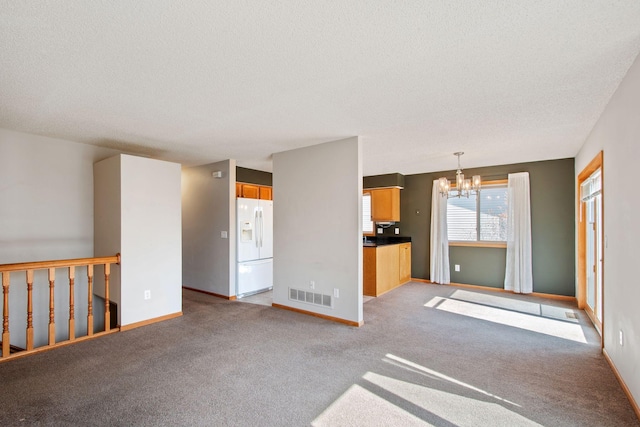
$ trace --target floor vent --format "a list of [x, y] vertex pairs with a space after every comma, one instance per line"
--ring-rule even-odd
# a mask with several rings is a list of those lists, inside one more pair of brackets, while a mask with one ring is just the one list
[[311, 292], [289, 288], [289, 299], [325, 307], [332, 308], [332, 296], [319, 293]]

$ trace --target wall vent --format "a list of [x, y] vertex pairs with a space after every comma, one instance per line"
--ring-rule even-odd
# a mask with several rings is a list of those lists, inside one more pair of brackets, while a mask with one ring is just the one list
[[289, 288], [289, 300], [298, 301], [320, 306], [331, 308], [333, 308], [332, 303], [333, 299], [331, 295], [324, 295], [324, 294]]

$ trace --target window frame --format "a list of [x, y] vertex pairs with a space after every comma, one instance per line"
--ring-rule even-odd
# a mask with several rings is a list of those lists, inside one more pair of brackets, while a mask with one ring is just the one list
[[[507, 248], [507, 241], [494, 241], [478, 240], [470, 241], [448, 240], [448, 245], [456, 247], [478, 247], [501, 248]], [[508, 179], [503, 179], [501, 180], [493, 180], [482, 183], [482, 188], [489, 187], [508, 187]], [[478, 226], [480, 219], [480, 211], [478, 208], [478, 202], [476, 202], [476, 225]], [[456, 188], [455, 182], [453, 182], [450, 191], [454, 191]], [[477, 229], [478, 237], [481, 231]]]
[[[375, 236], [376, 234], [376, 225], [372, 218], [373, 204], [372, 195], [370, 190], [364, 190], [362, 194], [362, 199], [364, 201], [364, 197], [368, 195], [370, 199], [370, 214], [369, 219], [372, 225], [372, 231], [367, 233], [364, 229], [364, 220], [365, 222], [364, 213], [364, 208], [363, 211], [363, 217], [362, 232], [363, 236]], [[364, 205], [363, 201], [362, 202], [362, 206], [365, 206]]]

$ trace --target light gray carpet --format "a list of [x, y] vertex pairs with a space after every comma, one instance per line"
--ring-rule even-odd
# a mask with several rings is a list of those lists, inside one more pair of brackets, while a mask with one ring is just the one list
[[[365, 304], [365, 326], [354, 328], [271, 307], [228, 301], [184, 290], [184, 317], [0, 364], [0, 425], [133, 425], [137, 426], [180, 425], [300, 426], [309, 425], [369, 425], [506, 426], [529, 425], [560, 426], [640, 426], [622, 390], [600, 352], [597, 335], [582, 312], [578, 312], [579, 328], [588, 343], [523, 329], [549, 327], [551, 334], [577, 328], [575, 321], [561, 319], [563, 311], [573, 312], [571, 305], [532, 298], [466, 290], [453, 287], [411, 283]], [[535, 306], [522, 301], [552, 306], [533, 314]]]

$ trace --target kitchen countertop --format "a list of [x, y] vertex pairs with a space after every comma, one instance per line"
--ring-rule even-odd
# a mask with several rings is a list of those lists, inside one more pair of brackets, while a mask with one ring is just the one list
[[411, 237], [407, 236], [365, 236], [363, 239], [363, 247], [375, 247], [388, 245], [392, 245], [406, 243], [411, 243]]

